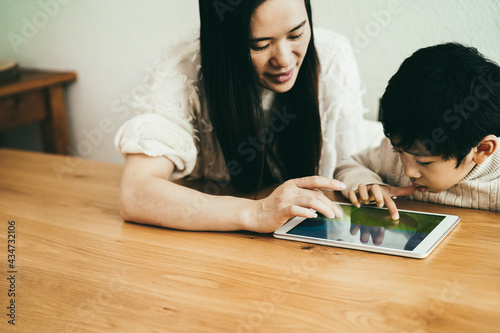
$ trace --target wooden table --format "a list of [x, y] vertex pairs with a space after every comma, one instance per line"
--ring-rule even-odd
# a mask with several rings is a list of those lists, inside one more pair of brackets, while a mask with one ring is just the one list
[[[83, 160], [66, 156], [24, 152], [2, 149], [0, 153], [0, 258], [1, 332], [399, 332], [499, 332], [500, 325], [500, 214], [405, 201], [398, 202], [401, 208], [459, 214], [463, 219], [429, 257], [422, 260], [329, 247], [275, 239], [271, 236], [245, 232], [187, 232], [123, 222], [118, 211], [119, 182], [123, 166]], [[9, 267], [7, 247], [9, 221], [16, 221], [9, 231], [16, 233], [14, 268]], [[11, 298], [15, 301], [15, 327], [7, 323]], [[13, 286], [16, 297], [6, 296]], [[335, 199], [343, 200], [337, 193]]]
[[2, 131], [37, 122], [41, 122], [42, 126], [42, 137], [45, 151], [62, 154], [66, 154], [70, 143], [69, 138], [69, 134], [64, 87], [65, 84], [76, 80], [76, 74], [72, 72], [62, 72], [22, 69], [20, 78], [14, 82], [8, 84], [0, 85], [0, 131]]

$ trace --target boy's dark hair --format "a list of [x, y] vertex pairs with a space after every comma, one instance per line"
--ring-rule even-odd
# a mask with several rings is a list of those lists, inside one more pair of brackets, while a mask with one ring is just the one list
[[395, 75], [391, 78], [380, 102], [380, 113], [385, 135], [400, 149], [409, 150], [422, 144], [431, 155], [442, 156], [445, 161], [456, 157], [458, 167], [471, 149], [478, 145], [484, 137], [490, 134], [500, 136], [500, 67], [492, 61], [487, 59], [474, 48], [455, 43], [447, 43], [420, 49], [404, 61]]

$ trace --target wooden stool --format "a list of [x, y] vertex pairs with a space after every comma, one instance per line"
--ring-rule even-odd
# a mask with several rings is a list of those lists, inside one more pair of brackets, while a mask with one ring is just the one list
[[8, 59], [0, 59], [0, 85], [12, 82], [17, 80], [20, 76], [20, 72], [18, 63], [16, 61]]
[[62, 154], [67, 154], [69, 145], [69, 133], [67, 117], [64, 84], [75, 81], [77, 76], [74, 72], [62, 72], [48, 71], [24, 69], [20, 69], [20, 74], [17, 80], [4, 84], [0, 84], [0, 131], [2, 131], [36, 122], [41, 122], [44, 148], [47, 152]]

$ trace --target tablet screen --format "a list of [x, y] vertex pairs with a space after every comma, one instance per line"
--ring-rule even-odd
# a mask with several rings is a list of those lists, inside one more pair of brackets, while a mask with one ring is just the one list
[[291, 234], [323, 239], [333, 240], [359, 244], [369, 244], [388, 248], [412, 251], [446, 216], [424, 214], [400, 211], [400, 217], [399, 221], [393, 221], [388, 211], [384, 209], [365, 207], [358, 208], [350, 205], [338, 205], [343, 211], [343, 217], [333, 219], [329, 219], [321, 215], [313, 219], [306, 219], [290, 230], [287, 234]]

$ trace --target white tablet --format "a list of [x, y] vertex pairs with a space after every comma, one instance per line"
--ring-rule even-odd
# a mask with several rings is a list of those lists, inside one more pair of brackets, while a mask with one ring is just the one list
[[330, 219], [320, 215], [316, 218], [293, 218], [273, 233], [277, 238], [366, 251], [416, 258], [425, 258], [461, 220], [458, 216], [403, 210], [399, 210], [400, 220], [394, 222], [386, 208], [366, 207], [358, 208], [350, 204], [337, 203], [343, 212], [343, 217]]

